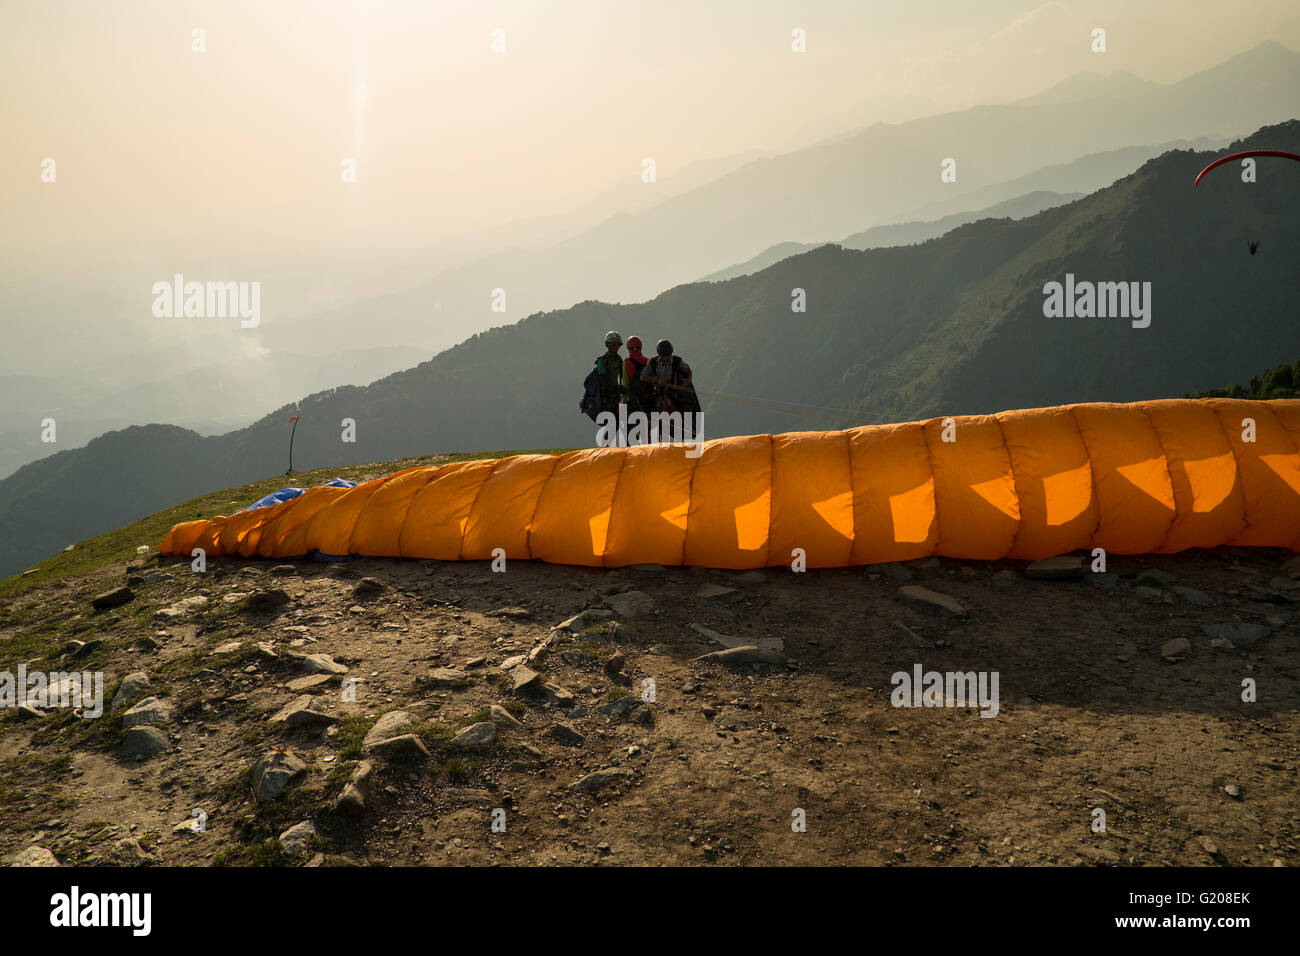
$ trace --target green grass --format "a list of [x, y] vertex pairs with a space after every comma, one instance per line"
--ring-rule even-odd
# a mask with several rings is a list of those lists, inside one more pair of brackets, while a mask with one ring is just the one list
[[456, 725], [459, 727], [467, 727], [478, 723], [490, 721], [490, 709], [486, 706], [476, 711], [456, 719]]
[[476, 764], [454, 757], [447, 760], [443, 770], [448, 780], [454, 783], [465, 783], [477, 768]]
[[136, 547], [146, 544], [153, 549], [146, 557], [146, 566], [156, 563], [158, 546], [172, 526], [181, 522], [232, 514], [264, 496], [287, 485], [309, 487], [321, 484], [335, 477], [361, 482], [414, 467], [431, 466], [463, 461], [500, 458], [518, 454], [562, 454], [572, 449], [540, 449], [536, 450], [506, 450], [497, 452], [444, 454], [377, 463], [322, 468], [271, 477], [239, 486], [215, 491], [178, 504], [118, 529], [78, 543], [72, 551], [59, 553], [38, 564], [33, 573], [16, 575], [0, 581], [0, 599], [13, 599], [35, 588], [63, 578], [80, 576], [114, 562], [137, 558]]
[[214, 856], [211, 865], [215, 867], [284, 867], [300, 865], [301, 860], [286, 853], [275, 837], [253, 845], [232, 847], [222, 850]]
[[349, 716], [341, 719], [336, 726], [335, 742], [339, 749], [339, 760], [360, 760], [363, 755], [362, 743], [366, 734], [378, 719], [356, 716]]

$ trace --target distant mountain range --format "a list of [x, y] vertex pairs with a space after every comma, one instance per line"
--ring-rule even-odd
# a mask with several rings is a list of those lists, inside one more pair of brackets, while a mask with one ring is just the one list
[[[13, 288], [0, 295], [13, 328], [28, 330], [26, 350], [85, 325], [117, 330], [87, 355], [89, 366], [49, 373], [45, 398], [19, 396], [17, 421], [59, 420], [62, 448], [131, 422], [166, 421], [206, 430], [224, 430], [251, 422], [269, 406], [339, 383], [364, 384], [490, 328], [583, 300], [639, 302], [677, 284], [764, 267], [794, 252], [834, 240], [850, 249], [923, 241], [958, 223], [962, 214], [1020, 215], [999, 205], [1041, 192], [1088, 193], [1114, 181], [1172, 144], [1209, 148], [1266, 123], [1300, 114], [1300, 55], [1274, 43], [1265, 43], [1174, 84], [1149, 83], [1126, 74], [1081, 74], [1033, 97], [894, 124], [875, 123], [779, 156], [750, 151], [696, 163], [644, 185], [630, 170], [628, 182], [546, 221], [521, 223], [501, 238], [500, 251], [432, 275], [417, 266], [396, 270], [389, 294], [295, 313], [289, 287], [301, 266], [279, 271], [265, 286], [264, 322], [253, 332], [212, 325], [168, 328], [175, 364], [160, 352], [144, 291], [157, 275], [135, 277], [109, 294], [88, 283], [82, 304], [51, 315], [44, 297]], [[46, 453], [37, 429], [0, 424], [0, 477]], [[957, 159], [957, 182], [940, 182], [939, 161]], [[614, 208], [625, 210], [585, 229], [595, 215]], [[505, 290], [504, 312], [491, 309], [496, 289]], [[216, 400], [202, 383], [224, 383]]]
[[[1136, 172], [1089, 196], [1019, 219], [982, 219], [916, 245], [858, 251], [831, 245], [786, 258], [752, 275], [676, 287], [643, 304], [621, 306], [588, 301], [474, 336], [427, 362], [364, 387], [333, 388], [277, 410], [248, 428], [210, 439], [169, 425], [130, 428], [26, 466], [0, 484], [0, 574], [11, 573], [67, 544], [199, 493], [275, 473], [284, 463], [290, 414], [300, 414], [294, 461], [302, 468], [390, 459], [429, 452], [591, 445], [594, 431], [576, 407], [581, 383], [606, 329], [671, 339], [694, 370], [706, 412], [706, 437], [845, 425], [1095, 400], [1124, 401], [1177, 395], [1242, 380], [1286, 354], [1300, 354], [1294, 265], [1300, 252], [1300, 172], [1285, 161], [1261, 161], [1259, 182], [1246, 184], [1228, 167], [1192, 190], [1193, 177], [1216, 153], [1175, 150], [1149, 161]], [[1067, 274], [1082, 282], [1151, 282], [1151, 323], [1143, 329], [1122, 318], [1046, 318], [1044, 284], [1067, 281]], [[1270, 147], [1300, 151], [1300, 121], [1264, 128], [1227, 148]], [[794, 289], [805, 290], [807, 312], [790, 310]], [[355, 443], [341, 441], [343, 419], [355, 421]], [[1248, 255], [1247, 239], [1261, 241], [1259, 255]]]
[[[1065, 194], [1039, 190], [974, 212], [956, 213], [933, 221], [909, 222], [873, 227], [833, 244], [850, 249], [866, 249], [913, 244], [936, 238], [961, 225], [986, 218], [1021, 218], [1081, 198], [1081, 193]], [[757, 272], [783, 259], [830, 243], [803, 243], [785, 242], [773, 246], [746, 262], [705, 276], [702, 281], [720, 281]]]
[[[733, 266], [781, 242], [822, 243], [878, 225], [932, 219], [985, 208], [1034, 191], [1089, 192], [1132, 170], [1160, 149], [1149, 145], [1205, 136], [1220, 142], [1300, 113], [1300, 54], [1268, 41], [1174, 84], [1143, 83], [1123, 74], [1077, 78], [1016, 104], [987, 105], [896, 124], [879, 123], [790, 153], [756, 158], [703, 185], [675, 194], [633, 214], [620, 214], [551, 247], [511, 249], [507, 236], [501, 252], [412, 284], [408, 290], [298, 319], [265, 323], [259, 342], [273, 351], [293, 350], [304, 329], [325, 349], [353, 348], [358, 329], [365, 329], [368, 346], [405, 345], [440, 351], [476, 332], [537, 312], [588, 300], [641, 302], [663, 290]], [[1136, 147], [1147, 155], [1111, 158], [1106, 171], [1060, 169], [1084, 156]], [[940, 182], [940, 160], [957, 159], [957, 182]], [[491, 311], [493, 289], [506, 290], [506, 311]], [[656, 184], [636, 184], [649, 192]]]
[[[1049, 166], [1013, 180], [969, 191], [956, 198], [928, 204], [916, 212], [926, 219], [878, 226], [856, 233], [836, 243], [846, 248], [864, 249], [915, 243], [937, 237], [960, 225], [985, 218], [1021, 218], [1075, 199], [1101, 188], [1130, 173], [1148, 159], [1173, 149], [1216, 149], [1227, 140], [1201, 136], [1194, 140], [1182, 140], [1158, 145], [1136, 146], [1087, 155], [1069, 163]], [[787, 241], [774, 245], [746, 262], [720, 270], [705, 277], [705, 281], [716, 281], [754, 272], [787, 257], [828, 243], [800, 243]]]

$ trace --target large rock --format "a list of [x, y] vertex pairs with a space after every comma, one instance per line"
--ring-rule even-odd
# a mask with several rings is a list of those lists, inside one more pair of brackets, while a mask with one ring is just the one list
[[129, 760], [150, 758], [170, 748], [170, 740], [164, 732], [152, 726], [134, 726], [126, 732], [120, 753], [122, 758]]
[[911, 582], [915, 577], [914, 572], [896, 561], [866, 566], [867, 574], [876, 573], [881, 574], [901, 583]]
[[599, 713], [617, 718], [625, 718], [641, 704], [640, 700], [635, 696], [627, 695], [601, 705], [596, 709]]
[[466, 728], [454, 737], [448, 744], [449, 748], [455, 750], [480, 750], [492, 746], [497, 740], [497, 729], [495, 724], [489, 721], [484, 721], [472, 725]]
[[1051, 580], [1081, 579], [1087, 571], [1082, 558], [1078, 556], [1064, 555], [1031, 562], [1025, 569], [1025, 576], [1032, 579]]
[[271, 723], [291, 728], [326, 726], [336, 722], [338, 718], [316, 708], [317, 698], [311, 695], [305, 694], [294, 699], [271, 718]]
[[549, 729], [550, 736], [563, 745], [576, 747], [582, 745], [585, 741], [585, 736], [569, 725], [558, 722]]
[[9, 867], [59, 867], [60, 863], [48, 849], [38, 846], [32, 846], [9, 856]]
[[433, 689], [450, 689], [468, 680], [468, 675], [463, 671], [447, 667], [437, 667], [430, 674], [425, 676], [422, 682], [423, 686]]
[[899, 595], [915, 606], [930, 612], [957, 617], [965, 616], [967, 612], [965, 606], [953, 598], [927, 588], [916, 585], [909, 585], [899, 588]]
[[1248, 646], [1256, 643], [1268, 636], [1271, 632], [1270, 628], [1264, 625], [1241, 622], [1228, 622], [1224, 623], [1202, 625], [1202, 631], [1208, 636], [1214, 638], [1222, 638], [1230, 641], [1237, 646]]
[[105, 609], [119, 606], [129, 602], [134, 598], [134, 594], [130, 588], [125, 586], [120, 586], [95, 596], [91, 602], [94, 609]]
[[376, 598], [388, 590], [388, 585], [375, 577], [362, 577], [353, 588], [353, 598], [360, 600], [366, 600]]
[[288, 690], [299, 693], [316, 688], [328, 683], [330, 680], [330, 675], [324, 674], [312, 674], [306, 676], [295, 678], [287, 682], [285, 686]]
[[338, 812], [346, 816], [360, 816], [367, 810], [367, 803], [371, 798], [371, 781], [373, 770], [373, 762], [364, 760], [358, 767], [349, 783], [340, 795], [336, 805]]
[[715, 603], [731, 603], [745, 598], [745, 593], [737, 589], [710, 583], [702, 586], [697, 592], [696, 597]]
[[387, 713], [380, 718], [363, 739], [363, 751], [387, 758], [404, 757], [428, 757], [430, 752], [419, 737], [406, 731], [414, 725], [414, 718], [408, 713], [400, 710]]
[[141, 671], [129, 674], [123, 679], [111, 704], [111, 709], [116, 709], [128, 705], [144, 696], [152, 684], [146, 673]]
[[300, 659], [305, 668], [310, 672], [331, 675], [340, 675], [348, 673], [348, 667], [335, 661], [331, 656], [324, 654], [314, 654], [310, 655], [303, 655]]
[[430, 755], [428, 749], [420, 738], [414, 734], [403, 734], [394, 737], [373, 742], [368, 749], [369, 753], [389, 759], [399, 758], [407, 759], [423, 757], [427, 759]]
[[582, 792], [593, 794], [613, 785], [629, 781], [633, 778], [634, 774], [629, 770], [618, 768], [607, 768], [592, 772], [570, 784], [570, 789]]
[[259, 613], [272, 613], [281, 609], [289, 603], [290, 597], [283, 589], [273, 588], [253, 592], [248, 598], [248, 606], [250, 610]]
[[125, 712], [122, 716], [123, 727], [129, 728], [139, 726], [155, 726], [169, 722], [171, 718], [171, 706], [155, 697], [150, 697], [143, 700]]
[[1166, 660], [1172, 662], [1181, 661], [1191, 653], [1192, 647], [1188, 639], [1180, 637], [1165, 642], [1161, 647], [1161, 656]]
[[273, 750], [262, 755], [253, 766], [251, 778], [251, 788], [254, 798], [260, 803], [271, 801], [288, 787], [299, 780], [307, 772], [307, 765], [295, 754], [290, 751]]
[[765, 650], [781, 653], [784, 649], [783, 639], [778, 637], [765, 637], [757, 639], [736, 637], [720, 633], [700, 624], [692, 623], [688, 626], [710, 642], [716, 643], [725, 648], [734, 648], [753, 645]]
[[573, 694], [561, 685], [551, 682], [544, 682], [536, 689], [536, 693], [545, 701], [563, 708], [573, 707], [576, 701]]
[[363, 740], [363, 749], [368, 749], [377, 742], [395, 737], [405, 733], [414, 725], [414, 718], [408, 712], [397, 710], [382, 715], [366, 734]]
[[1194, 588], [1183, 586], [1173, 586], [1170, 590], [1184, 600], [1193, 605], [1205, 607], [1212, 606], [1215, 602], [1213, 598], [1207, 594]]
[[280, 846], [286, 853], [297, 854], [307, 853], [312, 847], [314, 842], [318, 837], [318, 833], [314, 824], [310, 821], [304, 821], [299, 823], [280, 834], [278, 841]]
[[155, 617], [166, 620], [182, 618], [205, 606], [209, 603], [208, 597], [201, 595], [194, 595], [177, 602], [167, 607], [155, 611]]
[[697, 662], [716, 663], [727, 665], [758, 664], [776, 666], [785, 666], [787, 660], [784, 655], [776, 651], [766, 649], [750, 644], [707, 653], [696, 658]]
[[496, 704], [492, 704], [489, 709], [489, 719], [501, 729], [513, 730], [523, 727], [522, 723], [517, 719], [503, 706]]
[[614, 615], [614, 611], [610, 609], [588, 609], [577, 614], [556, 625], [556, 630], [577, 634], [599, 623], [610, 620]]
[[509, 674], [512, 684], [512, 692], [516, 694], [530, 693], [541, 683], [541, 674], [523, 664], [519, 664], [510, 670]]
[[604, 602], [621, 617], [633, 617], [653, 610], [655, 606], [653, 598], [641, 591], [633, 590], [607, 596]]

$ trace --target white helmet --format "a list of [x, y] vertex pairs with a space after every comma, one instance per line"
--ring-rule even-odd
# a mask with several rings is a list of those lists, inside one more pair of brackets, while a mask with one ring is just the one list
[[613, 345], [621, 346], [623, 343], [623, 337], [616, 331], [610, 331], [605, 335], [604, 342], [607, 347]]

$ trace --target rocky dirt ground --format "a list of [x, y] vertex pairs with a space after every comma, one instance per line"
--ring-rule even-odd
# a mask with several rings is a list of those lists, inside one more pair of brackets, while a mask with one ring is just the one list
[[[1285, 865], [1299, 863], [1300, 665], [1300, 559], [1268, 550], [1225, 550], [1112, 561], [1105, 575], [1070, 566], [1032, 578], [1023, 564], [931, 560], [869, 568], [743, 574], [691, 568], [584, 569], [514, 561], [500, 574], [485, 563], [362, 559], [340, 564], [210, 561], [206, 573], [152, 555], [31, 591], [0, 606], [0, 671], [104, 672], [104, 715], [94, 718], [54, 706], [0, 708], [0, 857], [22, 864], [552, 865]], [[893, 673], [997, 671], [1000, 697], [996, 718], [969, 707], [892, 707]]]

